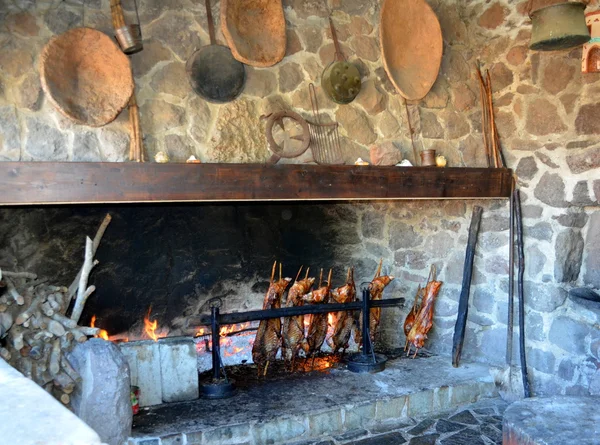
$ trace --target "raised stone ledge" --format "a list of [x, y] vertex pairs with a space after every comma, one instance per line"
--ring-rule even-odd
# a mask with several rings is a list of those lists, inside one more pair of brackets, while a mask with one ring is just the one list
[[391, 360], [385, 371], [377, 374], [353, 374], [346, 370], [334, 370], [327, 374], [315, 374], [293, 378], [283, 381], [270, 381], [242, 392], [233, 398], [225, 400], [202, 400], [151, 408], [134, 420], [133, 436], [128, 445], [158, 445], [185, 444], [189, 445], [222, 444], [242, 444], [255, 445], [267, 443], [275, 444], [315, 439], [321, 436], [340, 434], [362, 428], [371, 428], [394, 419], [409, 419], [498, 396], [489, 367], [480, 364], [466, 363], [459, 368], [453, 368], [449, 357], [435, 357]]
[[40, 387], [7, 364], [4, 360], [0, 359], [0, 420], [0, 442], [15, 445], [101, 445], [101, 440], [93, 430], [50, 395]]
[[597, 409], [600, 404], [600, 397], [575, 397], [553, 396], [555, 397], [529, 399], [513, 403], [505, 411], [503, 421], [503, 445], [561, 445], [575, 443], [579, 445], [591, 445], [598, 444], [598, 436], [600, 432], [600, 414]]

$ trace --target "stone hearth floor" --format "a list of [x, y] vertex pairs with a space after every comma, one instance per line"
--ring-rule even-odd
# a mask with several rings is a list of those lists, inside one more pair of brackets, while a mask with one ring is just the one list
[[[500, 412], [505, 407], [497, 398], [497, 392], [488, 366], [465, 362], [458, 368], [452, 368], [450, 358], [433, 356], [428, 358], [390, 360], [385, 371], [377, 374], [354, 374], [344, 369], [293, 375], [286, 379], [264, 382], [242, 390], [234, 397], [226, 400], [199, 400], [163, 405], [143, 410], [135, 419], [130, 445], [218, 445], [241, 444], [249, 445], [272, 444], [337, 444], [356, 443], [364, 445], [409, 443], [413, 445], [435, 443], [450, 445], [466, 443], [472, 445], [496, 443], [501, 421]], [[483, 405], [464, 411], [457, 408], [480, 401]]]

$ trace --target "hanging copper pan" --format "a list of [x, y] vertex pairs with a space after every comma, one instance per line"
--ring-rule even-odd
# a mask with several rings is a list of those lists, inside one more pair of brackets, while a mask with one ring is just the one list
[[97, 127], [105, 125], [113, 121], [128, 103], [134, 87], [129, 59], [116, 45], [110, 37], [94, 29], [82, 27], [72, 29], [51, 39], [42, 50], [40, 61], [40, 76], [43, 89], [52, 104], [64, 115], [79, 124]]
[[441, 29], [437, 16], [429, 5], [423, 0], [385, 0], [381, 10], [380, 36], [383, 62], [386, 72], [397, 90], [403, 97], [409, 100], [418, 100], [424, 97], [429, 91], [437, 78], [441, 62], [443, 46]]
[[274, 65], [284, 58], [286, 51], [286, 24], [281, 0], [240, 1], [236, 0], [221, 0], [221, 26], [223, 34], [236, 60], [248, 65], [259, 67], [268, 67]]

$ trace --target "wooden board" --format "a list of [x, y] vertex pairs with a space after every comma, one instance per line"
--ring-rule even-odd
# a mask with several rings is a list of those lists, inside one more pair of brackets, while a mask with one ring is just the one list
[[26, 205], [140, 202], [227, 201], [268, 201], [417, 199], [472, 198], [506, 198], [510, 197], [511, 169], [463, 168], [346, 166], [235, 164], [164, 164], [150, 163], [0, 162], [0, 205]]

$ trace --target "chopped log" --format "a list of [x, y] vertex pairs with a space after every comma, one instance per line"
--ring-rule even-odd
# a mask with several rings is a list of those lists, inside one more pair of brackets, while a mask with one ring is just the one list
[[3, 338], [6, 334], [13, 324], [13, 318], [11, 314], [6, 312], [1, 312], [0, 315], [0, 338]]
[[25, 272], [16, 272], [2, 270], [2, 276], [12, 278], [23, 278], [30, 279], [34, 280], [37, 279], [37, 275], [33, 273]]
[[22, 357], [19, 362], [19, 371], [26, 377], [31, 379], [33, 376], [33, 364], [31, 360], [30, 360], [26, 357]]
[[15, 350], [20, 351], [24, 346], [24, 332], [22, 327], [20, 326], [13, 325], [11, 329], [11, 341], [13, 346]]
[[462, 287], [459, 302], [458, 312], [453, 339], [453, 352], [452, 365], [457, 368], [459, 365], [465, 335], [468, 312], [468, 304], [473, 267], [473, 262], [481, 218], [483, 209], [478, 206], [474, 206], [470, 225], [464, 265]]
[[83, 333], [87, 336], [96, 336], [100, 334], [101, 329], [96, 327], [91, 327], [79, 326], [77, 329]]
[[37, 361], [43, 358], [44, 354], [43, 355], [44, 350], [44, 346], [42, 342], [38, 344], [32, 345], [28, 356], [32, 359]]
[[65, 356], [62, 356], [60, 362], [61, 366], [63, 370], [73, 381], [77, 382], [81, 382], [81, 378], [79, 374], [77, 373], [68, 360]]
[[[98, 229], [93, 241], [92, 248], [92, 258], [95, 254], [106, 229], [111, 221], [112, 218], [110, 214], [107, 214]], [[84, 266], [82, 266], [75, 279], [69, 287], [67, 292], [68, 300], [71, 300], [78, 290], [79, 285]]]
[[46, 318], [48, 326], [47, 330], [57, 337], [62, 337], [66, 332], [65, 328], [62, 324], [55, 320], [47, 319]]
[[31, 348], [30, 346], [25, 345], [19, 352], [22, 358], [23, 357], [28, 357], [30, 352]]
[[79, 343], [81, 343], [87, 341], [87, 336], [81, 331], [77, 328], [73, 328], [75, 329], [70, 329], [69, 331], [73, 336], [74, 340]]
[[63, 404], [68, 405], [70, 402], [70, 396], [68, 394], [64, 393], [61, 395], [60, 396], [60, 400]]
[[60, 344], [60, 346], [62, 350], [66, 351], [70, 351], [73, 339], [73, 335], [69, 332], [66, 333], [66, 334], [60, 337], [61, 346]]
[[76, 328], [77, 326], [77, 322], [59, 313], [54, 313], [51, 318], [56, 321], [62, 324], [65, 328], [70, 329]]
[[5, 303], [0, 303], [0, 312], [6, 312], [7, 308], [8, 310], [9, 305]]
[[1, 357], [6, 361], [8, 362], [11, 358], [12, 356], [9, 350], [5, 349], [4, 347], [0, 347], [0, 357]]
[[37, 311], [39, 306], [44, 302], [46, 298], [46, 294], [39, 292], [36, 296], [32, 301], [29, 307], [25, 311], [18, 315], [15, 321], [16, 324], [20, 325], [24, 323], [33, 315], [35, 311]]
[[48, 317], [52, 317], [55, 311], [54, 310], [47, 301], [40, 305], [40, 309], [42, 313]]
[[62, 311], [62, 301], [59, 302], [58, 298], [57, 297], [58, 294], [50, 294], [47, 299], [47, 302], [54, 311], [59, 313]]
[[34, 340], [36, 340], [40, 339], [43, 341], [47, 341], [53, 338], [55, 336], [49, 332], [44, 330], [37, 332], [34, 336]]
[[60, 360], [61, 356], [60, 341], [59, 339], [54, 339], [52, 343], [52, 348], [50, 353], [49, 362], [49, 366], [48, 370], [53, 377], [59, 373], [60, 369]]
[[7, 288], [9, 294], [18, 305], [24, 305], [25, 301], [24, 297], [18, 293], [14, 284], [12, 280], [7, 277], [5, 277], [4, 281], [6, 282]]
[[72, 393], [76, 385], [75, 381], [65, 373], [59, 373], [53, 380], [55, 386], [61, 389], [64, 393], [68, 394]]

